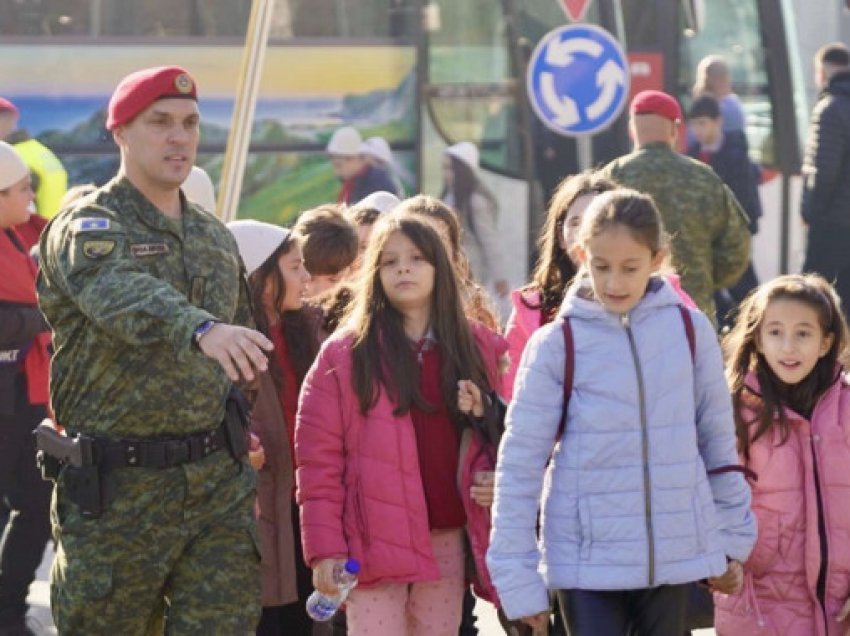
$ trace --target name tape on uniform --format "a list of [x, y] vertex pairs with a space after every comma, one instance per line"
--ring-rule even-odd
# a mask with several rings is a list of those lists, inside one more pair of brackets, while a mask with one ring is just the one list
[[131, 254], [135, 257], [142, 257], [163, 254], [169, 253], [169, 246], [165, 242], [161, 243], [155, 243], [133, 244], [130, 245]]

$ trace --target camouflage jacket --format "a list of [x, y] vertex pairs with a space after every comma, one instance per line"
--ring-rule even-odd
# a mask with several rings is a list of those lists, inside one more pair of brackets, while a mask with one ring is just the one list
[[187, 434], [215, 428], [222, 419], [229, 380], [217, 362], [203, 355], [193, 341], [193, 333], [201, 323], [213, 319], [233, 324], [251, 324], [251, 314], [241, 261], [232, 235], [220, 221], [184, 199], [181, 219], [168, 219], [126, 179], [119, 177], [54, 218], [41, 237], [41, 269], [37, 284], [39, 304], [54, 331], [55, 352], [51, 368], [51, 402], [58, 421], [70, 431], [133, 438]]
[[737, 281], [745, 269], [749, 259], [750, 241], [746, 215], [732, 193], [717, 175], [706, 165], [673, 151], [667, 144], [653, 142], [608, 164], [602, 172], [624, 185], [652, 196], [662, 217], [666, 231], [671, 237], [672, 263], [681, 278], [682, 285], [701, 309], [713, 319], [715, 314], [713, 291], [731, 286]]

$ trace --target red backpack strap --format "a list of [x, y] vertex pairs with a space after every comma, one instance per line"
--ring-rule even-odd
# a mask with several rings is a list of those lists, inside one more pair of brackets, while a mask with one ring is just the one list
[[678, 307], [682, 317], [693, 364], [695, 362], [696, 340], [694, 326], [692, 316], [689, 309], [680, 304]]
[[573, 334], [569, 317], [564, 317], [562, 324], [565, 348], [564, 378], [563, 389], [563, 404], [561, 417], [557, 434], [555, 440], [559, 440], [565, 431], [568, 405], [572, 392], [574, 376], [575, 354]]

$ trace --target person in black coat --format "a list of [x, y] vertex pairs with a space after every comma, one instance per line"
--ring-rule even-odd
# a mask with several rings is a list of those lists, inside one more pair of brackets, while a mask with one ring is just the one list
[[[748, 217], [748, 227], [751, 234], [757, 233], [759, 220], [762, 215], [762, 209], [758, 188], [760, 169], [749, 160], [746, 138], [742, 131], [724, 131], [724, 123], [719, 102], [713, 96], [703, 95], [694, 101], [688, 113], [688, 122], [694, 138], [687, 151], [688, 155], [709, 165], [735, 195]], [[737, 306], [750, 291], [759, 285], [751, 259], [747, 268], [737, 283], [731, 288], [717, 292], [714, 298], [718, 309], [717, 313], [721, 326], [730, 325]]]
[[802, 170], [804, 178], [801, 209], [803, 218], [809, 227], [804, 271], [819, 273], [832, 282], [841, 299], [845, 316], [850, 312], [850, 52], [844, 44], [836, 43], [823, 46], [814, 57], [816, 81], [822, 92], [813, 110]]

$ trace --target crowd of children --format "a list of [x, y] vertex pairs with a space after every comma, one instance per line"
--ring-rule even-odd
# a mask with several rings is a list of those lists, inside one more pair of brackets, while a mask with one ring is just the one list
[[256, 393], [252, 427], [264, 450], [257, 509], [264, 555], [263, 620], [257, 634], [308, 633], [310, 623], [302, 607], [311, 589], [334, 593], [333, 568], [349, 557], [363, 566], [334, 633], [452, 635], [470, 630], [468, 590], [495, 604], [513, 629], [546, 630], [553, 599], [570, 635], [684, 634], [691, 586], [699, 584], [714, 592], [717, 634], [844, 634], [850, 613], [850, 554], [844, 547], [850, 521], [840, 502], [850, 485], [850, 399], [844, 369], [848, 340], [840, 304], [828, 283], [814, 275], [784, 276], [767, 282], [748, 295], [722, 344], [710, 319], [697, 309], [669, 265], [669, 241], [653, 199], [589, 171], [565, 179], [554, 195], [539, 240], [539, 261], [528, 285], [512, 293], [513, 308], [504, 336], [486, 293], [475, 277], [463, 247], [464, 227], [451, 207], [424, 195], [402, 200], [383, 192], [354, 207], [326, 206], [305, 213], [291, 231], [266, 223], [238, 221], [231, 224], [248, 271], [257, 325], [275, 344], [274, 358]]
[[[832, 636], [850, 633], [850, 511], [842, 500], [850, 491], [850, 341], [841, 302], [831, 284], [816, 274], [785, 275], [758, 285], [755, 276], [733, 292], [732, 328], [719, 340], [713, 316], [700, 311], [670, 264], [671, 242], [653, 197], [615, 182], [611, 171], [568, 176], [554, 192], [539, 239], [539, 260], [528, 284], [511, 293], [512, 309], [505, 331], [483, 284], [507, 296], [492, 240], [497, 201], [479, 177], [477, 147], [465, 141], [445, 150], [443, 200], [423, 195], [404, 199], [383, 190], [360, 197], [385, 166], [365, 163], [362, 139], [350, 128], [332, 137], [328, 148], [344, 187], [338, 201], [303, 212], [292, 228], [245, 219], [227, 225], [241, 256], [253, 320], [268, 356], [243, 386], [250, 400], [250, 464], [259, 472], [256, 501], [246, 488], [245, 517], [253, 500], [262, 557], [261, 615], [257, 635], [316, 634], [451, 636], [475, 633], [472, 610], [476, 597], [494, 605], [505, 628], [516, 634], [545, 633], [556, 617], [570, 636], [681, 636], [688, 628], [689, 598], [696, 585], [712, 593], [717, 635]], [[0, 143], [0, 251], [16, 272], [0, 289], [5, 322], [30, 322], [35, 345], [10, 340], [6, 354], [26, 357], [6, 378], [5, 411], [26, 410], [28, 422], [45, 413], [49, 333], [35, 311], [36, 264], [13, 227], [25, 220], [32, 193], [26, 168], [9, 146]], [[742, 182], [738, 198], [754, 195], [754, 177], [736, 129], [724, 129], [721, 113], [736, 102], [716, 86], [717, 97], [698, 97], [690, 111], [695, 138], [691, 154]], [[333, 573], [350, 558], [360, 562], [358, 581], [332, 625], [321, 632], [304, 609], [312, 589], [331, 596], [339, 590]], [[84, 245], [92, 259], [115, 243], [95, 240]], [[676, 120], [647, 110], [667, 132]], [[12, 392], [24, 385], [26, 400], [12, 403]], [[753, 233], [761, 209], [747, 209]], [[372, 142], [377, 161], [390, 150]], [[195, 343], [216, 326], [210, 319]]]

